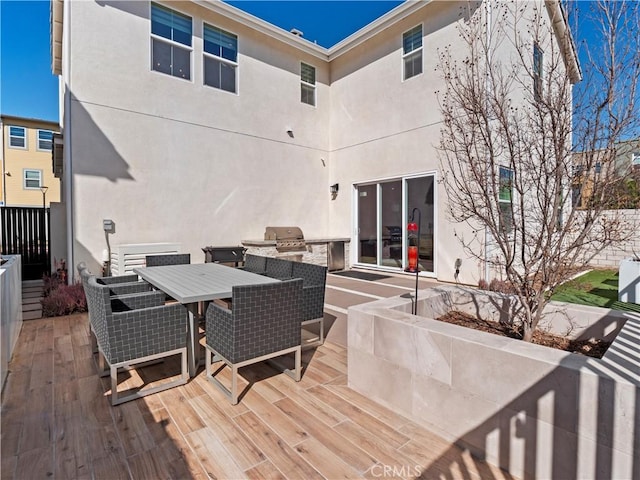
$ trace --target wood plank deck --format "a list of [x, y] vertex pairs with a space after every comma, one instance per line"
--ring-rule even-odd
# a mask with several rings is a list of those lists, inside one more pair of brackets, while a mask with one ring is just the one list
[[[511, 478], [508, 474], [482, 462], [411, 421], [347, 388], [346, 349], [330, 342], [303, 353], [304, 377], [298, 384], [264, 363], [242, 369], [244, 395], [235, 407], [206, 379], [202, 370], [189, 384], [114, 407], [110, 406], [108, 379], [99, 378], [92, 358], [86, 314], [27, 321], [23, 327], [3, 395], [1, 426], [1, 478], [6, 479], [161, 479], [234, 479], [439, 478], [456, 479]], [[159, 372], [170, 372], [175, 366], [168, 362], [123, 375], [122, 384], [138, 385], [155, 381]]]

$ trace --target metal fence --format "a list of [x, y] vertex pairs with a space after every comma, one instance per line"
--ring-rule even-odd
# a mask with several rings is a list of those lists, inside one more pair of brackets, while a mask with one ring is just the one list
[[0, 207], [0, 255], [21, 255], [22, 263], [22, 275], [24, 280], [29, 280], [42, 278], [43, 274], [50, 274], [50, 251], [49, 247], [50, 229], [50, 209], [41, 207]]

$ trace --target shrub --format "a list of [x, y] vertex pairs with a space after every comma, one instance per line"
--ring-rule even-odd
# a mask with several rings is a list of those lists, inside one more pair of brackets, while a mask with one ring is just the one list
[[481, 279], [478, 283], [478, 287], [483, 290], [487, 290], [507, 294], [514, 294], [515, 290], [513, 286], [508, 282], [503, 280], [496, 279], [492, 279], [490, 283], [487, 283], [485, 279]]
[[41, 301], [43, 317], [51, 317], [68, 315], [74, 313], [87, 312], [87, 303], [82, 285], [78, 283], [67, 285], [67, 272], [64, 260], [60, 262], [56, 262], [56, 272], [50, 276], [46, 275], [43, 278], [43, 298]]
[[41, 300], [43, 317], [51, 317], [68, 315], [74, 313], [87, 312], [87, 307], [86, 300], [82, 284], [76, 283], [71, 285], [60, 285], [56, 288], [52, 290]]

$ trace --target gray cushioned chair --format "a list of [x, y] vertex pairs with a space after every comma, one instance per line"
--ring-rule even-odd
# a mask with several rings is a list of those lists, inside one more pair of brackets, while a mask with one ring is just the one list
[[[188, 379], [187, 360], [187, 311], [181, 304], [159, 305], [143, 308], [136, 307], [149, 305], [149, 298], [156, 297], [155, 303], [163, 302], [163, 292], [153, 292], [145, 294], [126, 295], [115, 298], [111, 296], [109, 286], [99, 284], [94, 276], [86, 276], [85, 284], [90, 321], [96, 337], [101, 365], [105, 362], [108, 366], [111, 379], [111, 403], [115, 405], [186, 383]], [[124, 396], [120, 395], [117, 389], [117, 375], [119, 370], [131, 368], [150, 361], [181, 354], [181, 374], [179, 378], [144, 390], [139, 390]], [[114, 300], [118, 305], [119, 311], [114, 311]]]
[[302, 321], [302, 326], [309, 325], [315, 323], [319, 323], [319, 332], [317, 340], [305, 341], [305, 346], [312, 346], [324, 344], [324, 305], [327, 271], [327, 267], [325, 266], [299, 262], [292, 262], [292, 274], [293, 278], [301, 278], [303, 282]]
[[177, 265], [190, 264], [190, 254], [160, 254], [156, 255], [146, 255], [146, 267], [162, 266]]
[[[298, 382], [301, 374], [301, 319], [302, 279], [295, 279], [287, 281], [260, 285], [237, 286], [232, 288], [232, 311], [213, 303], [209, 305], [206, 314], [206, 376], [225, 393], [234, 405], [238, 403], [237, 379], [238, 368], [289, 353], [295, 352], [295, 371], [284, 370]], [[225, 362], [232, 369], [231, 391], [215, 378], [213, 363], [221, 361]]]
[[293, 279], [293, 262], [288, 260], [277, 258], [267, 257], [266, 262], [266, 271], [265, 275], [275, 279], [284, 280]]
[[[111, 295], [122, 295], [147, 292], [152, 290], [151, 285], [145, 281], [141, 281], [136, 274], [127, 274], [127, 275], [104, 277], [96, 277], [97, 282], [103, 285], [108, 285], [110, 290]], [[84, 262], [80, 262], [77, 267], [78, 271], [82, 278], [82, 270], [86, 270], [91, 275]]]
[[252, 273], [255, 273], [263, 275], [266, 273], [266, 263], [267, 257], [249, 254], [245, 254], [245, 259], [244, 266], [241, 268]]

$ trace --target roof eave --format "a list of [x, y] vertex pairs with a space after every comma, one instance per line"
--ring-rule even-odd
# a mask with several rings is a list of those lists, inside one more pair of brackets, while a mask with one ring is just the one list
[[570, 83], [575, 84], [581, 81], [583, 77], [575, 44], [564, 9], [563, 9], [559, 0], [546, 0], [545, 3], [548, 10], [557, 39], [563, 54], [569, 77]]
[[62, 47], [63, 25], [63, 11], [64, 7], [63, 0], [51, 0], [50, 5], [50, 29], [51, 61], [51, 67], [53, 75], [62, 75]]

